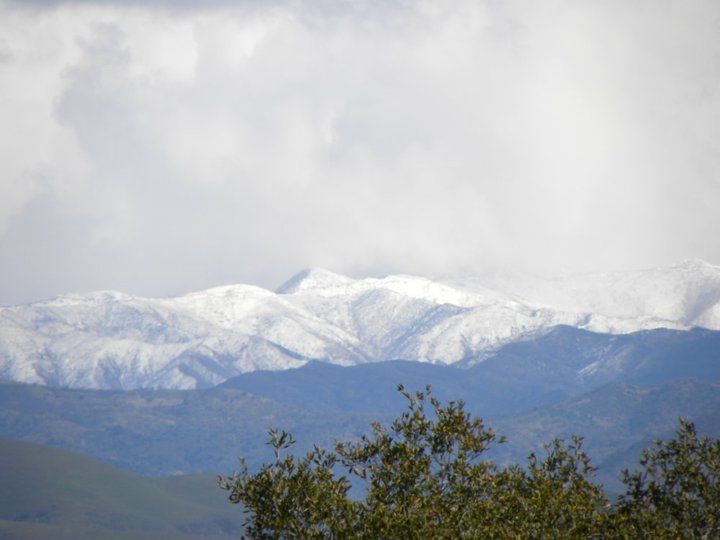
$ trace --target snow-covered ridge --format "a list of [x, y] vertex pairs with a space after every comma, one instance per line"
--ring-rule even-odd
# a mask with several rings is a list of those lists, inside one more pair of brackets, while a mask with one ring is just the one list
[[273, 292], [253, 285], [228, 285], [173, 298], [143, 298], [113, 291], [63, 295], [53, 299], [24, 305], [0, 307], [0, 379], [87, 388], [130, 388], [145, 387], [190, 388], [215, 384], [240, 373], [260, 369], [287, 369], [315, 359], [346, 365], [397, 358], [444, 363], [479, 360], [501, 345], [564, 324], [600, 332], [619, 333], [662, 327], [685, 329], [696, 326], [720, 330], [720, 267], [694, 260], [667, 267], [634, 272], [598, 274], [557, 279], [541, 279], [515, 274], [490, 274], [450, 280], [435, 280], [412, 276], [354, 279], [320, 269], [303, 270]]

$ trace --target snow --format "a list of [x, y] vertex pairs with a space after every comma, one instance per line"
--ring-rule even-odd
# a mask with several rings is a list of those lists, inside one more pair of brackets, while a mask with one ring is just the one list
[[144, 298], [113, 291], [63, 295], [53, 299], [22, 305], [0, 307], [0, 377], [8, 380], [87, 388], [189, 388], [210, 386], [241, 373], [262, 369], [289, 369], [314, 359], [345, 365], [392, 359], [404, 359], [447, 364], [479, 361], [503, 344], [526, 338], [560, 324], [616, 334], [654, 328], [688, 329], [694, 326], [720, 330], [720, 267], [695, 259], [664, 268], [545, 279], [517, 274], [500, 273], [441, 280], [402, 275], [377, 278], [354, 279], [317, 268], [299, 272], [274, 292], [251, 285], [228, 285], [173, 298]]
[[291, 294], [301, 292], [331, 290], [341, 288], [353, 282], [353, 279], [319, 268], [310, 268], [301, 271], [292, 277], [275, 291], [280, 294]]
[[498, 273], [448, 281], [453, 285], [471, 289], [480, 284], [520, 299], [523, 303], [566, 311], [591, 313], [613, 318], [628, 319], [644, 318], [671, 321], [691, 326], [703, 321], [716, 321], [713, 327], [717, 327], [717, 316], [720, 299], [720, 267], [693, 258], [668, 267], [628, 272], [610, 272], [546, 279], [516, 273], [510, 274]]

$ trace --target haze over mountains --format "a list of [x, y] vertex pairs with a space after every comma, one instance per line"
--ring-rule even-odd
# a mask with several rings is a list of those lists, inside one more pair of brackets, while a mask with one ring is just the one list
[[720, 330], [720, 267], [692, 259], [669, 267], [632, 272], [595, 274], [561, 279], [541, 279], [516, 274], [498, 273], [459, 279], [434, 280], [411, 276], [353, 279], [320, 269], [303, 270], [273, 292], [253, 285], [228, 285], [173, 298], [144, 298], [111, 291], [67, 295], [23, 305], [0, 307], [0, 379], [78, 388], [111, 389], [161, 388], [182, 389], [209, 387], [240, 374], [260, 370], [280, 370], [298, 367], [313, 359], [346, 366], [393, 359], [470, 366], [488, 358], [503, 345], [537, 336], [560, 324], [602, 333], [621, 334], [655, 328], [689, 329], [695, 327]]

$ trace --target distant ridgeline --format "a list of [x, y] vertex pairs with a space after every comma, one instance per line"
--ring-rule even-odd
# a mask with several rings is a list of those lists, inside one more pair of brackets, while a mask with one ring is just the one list
[[[25, 305], [0, 307], [0, 378], [13, 381], [76, 388], [131, 390], [141, 388], [189, 389], [206, 388], [251, 371], [293, 369], [313, 360], [348, 366], [397, 359], [468, 367], [493, 357], [505, 345], [539, 337], [560, 325], [620, 336], [638, 331], [665, 328], [685, 331], [697, 327], [720, 331], [720, 268], [701, 261], [688, 261], [674, 266], [636, 272], [599, 274], [563, 279], [538, 279], [518, 274], [498, 273], [453, 280], [434, 280], [406, 275], [356, 280], [320, 269], [302, 271], [275, 292], [246, 284], [219, 287], [174, 298], [143, 298], [110, 291], [62, 296]], [[570, 368], [593, 380], [610, 377], [611, 366], [580, 365], [586, 357], [598, 358], [595, 351], [581, 349]], [[616, 351], [620, 346], [610, 340]]]

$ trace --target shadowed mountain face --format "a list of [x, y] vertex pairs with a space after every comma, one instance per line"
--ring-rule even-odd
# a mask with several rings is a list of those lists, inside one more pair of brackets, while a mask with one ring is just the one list
[[[230, 472], [236, 465], [237, 455], [246, 456], [251, 467], [269, 459], [265, 433], [271, 427], [285, 428], [298, 437], [298, 452], [315, 443], [330, 447], [336, 439], [350, 439], [368, 431], [372, 420], [387, 421], [404, 409], [404, 400], [396, 391], [398, 382], [413, 390], [430, 384], [440, 400], [466, 400], [469, 409], [509, 436], [510, 444], [497, 449], [497, 460], [519, 459], [556, 435], [575, 433], [587, 436], [589, 449], [611, 479], [625, 458], [614, 458], [655, 436], [672, 432], [679, 415], [702, 419], [712, 418], [720, 403], [720, 359], [719, 332], [696, 330], [689, 332], [658, 330], [620, 336], [597, 334], [563, 326], [533, 340], [507, 345], [486, 361], [466, 369], [412, 362], [392, 361], [347, 367], [315, 362], [295, 370], [247, 373], [212, 389], [188, 391], [168, 390], [106, 391], [76, 390], [9, 383], [0, 384], [0, 436], [59, 446], [99, 458], [122, 468], [147, 474], [174, 474], [198, 471]], [[704, 422], [711, 432], [718, 423]]]
[[488, 386], [508, 388], [525, 401], [524, 406], [542, 405], [557, 396], [569, 396], [615, 381], [638, 385], [660, 384], [686, 378], [708, 381], [720, 380], [720, 332], [698, 329], [685, 332], [674, 330], [661, 329], [622, 335], [599, 334], [568, 327], [558, 327], [542, 336], [531, 340], [507, 344], [486, 361], [471, 368], [472, 378], [482, 379]]
[[638, 385], [652, 385], [688, 378], [709, 381], [720, 380], [720, 332], [698, 329], [687, 332], [661, 329], [622, 335], [599, 334], [561, 325], [534, 339], [508, 344], [484, 361], [466, 369], [412, 362], [392, 361], [343, 368], [322, 363], [311, 363], [299, 369], [280, 372], [261, 371], [242, 375], [223, 383], [220, 387], [239, 389], [269, 398], [289, 406], [334, 411], [382, 412], [402, 406], [402, 400], [394, 391], [399, 381], [411, 388], [421, 388], [431, 383], [435, 392], [442, 399], [462, 399], [473, 409], [486, 416], [505, 415], [550, 404], [615, 381]]
[[0, 538], [74, 540], [104, 538], [147, 540], [158, 538], [173, 538], [190, 540], [236, 538], [243, 533], [241, 508], [226, 504], [225, 493], [217, 489], [217, 478], [213, 475], [198, 475], [160, 479], [143, 477], [123, 471], [89, 458], [63, 450], [24, 442], [0, 440]]

